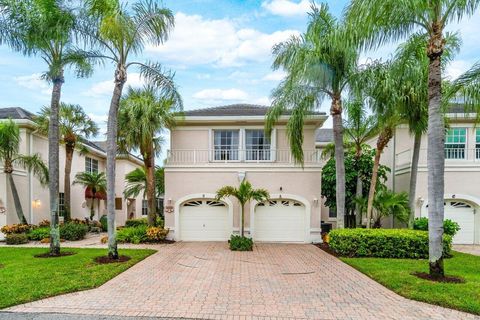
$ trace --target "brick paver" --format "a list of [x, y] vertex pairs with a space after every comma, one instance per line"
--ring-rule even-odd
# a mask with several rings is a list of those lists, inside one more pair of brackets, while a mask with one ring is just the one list
[[480, 319], [473, 315], [409, 300], [399, 296], [345, 264], [312, 245], [274, 244], [258, 244], [253, 252], [230, 252], [226, 243], [180, 243], [164, 246], [156, 253], [100, 287], [96, 289], [46, 299], [11, 308], [7, 311], [22, 312], [53, 312], [82, 314], [136, 316], [201, 318], [208, 319], [285, 319], [289, 318], [310, 319]]

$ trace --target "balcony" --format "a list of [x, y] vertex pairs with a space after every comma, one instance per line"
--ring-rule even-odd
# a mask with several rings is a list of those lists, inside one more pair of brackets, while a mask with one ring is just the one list
[[[480, 165], [480, 148], [469, 149], [465, 148], [445, 148], [445, 166], [459, 166]], [[412, 159], [413, 149], [408, 149], [395, 154], [395, 165], [397, 169], [409, 167], [411, 164]], [[419, 162], [419, 166], [427, 166], [427, 157], [428, 151], [425, 147], [424, 149], [420, 149]]]
[[[200, 150], [197, 149], [193, 150], [168, 150], [167, 155], [166, 165], [171, 166], [220, 165], [228, 164], [231, 165], [245, 165], [250, 166], [261, 165], [265, 166], [278, 165], [294, 166], [295, 162], [289, 150], [282, 150], [252, 149], [248, 150], [234, 149], [222, 149]], [[321, 158], [321, 151], [317, 150], [304, 150], [304, 166], [320, 166], [323, 162]]]

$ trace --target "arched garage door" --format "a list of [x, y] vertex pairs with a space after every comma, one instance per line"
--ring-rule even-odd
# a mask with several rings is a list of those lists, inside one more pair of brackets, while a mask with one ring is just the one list
[[181, 205], [180, 210], [180, 217], [179, 221], [180, 235], [181, 240], [186, 241], [225, 241], [229, 239], [228, 216], [228, 208], [225, 203], [213, 200], [191, 200]]
[[444, 213], [444, 219], [449, 219], [458, 223], [461, 229], [458, 232], [453, 239], [453, 244], [473, 244], [475, 239], [475, 215], [474, 208], [470, 204], [457, 200], [450, 200], [445, 202]]
[[306, 223], [305, 219], [306, 213], [306, 209], [304, 205], [298, 201], [283, 199], [279, 199], [257, 204], [254, 214], [254, 240], [269, 242], [305, 242], [305, 233]]

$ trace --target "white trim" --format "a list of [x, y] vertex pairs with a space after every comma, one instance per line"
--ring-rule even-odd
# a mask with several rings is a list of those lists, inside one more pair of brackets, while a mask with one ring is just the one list
[[251, 162], [252, 166], [245, 165], [227, 166], [201, 166], [203, 167], [193, 165], [189, 166], [165, 166], [165, 171], [168, 172], [237, 172], [240, 170], [252, 172], [268, 172], [272, 173], [279, 172], [322, 172], [322, 165], [312, 166], [305, 166], [304, 168], [284, 165], [285, 166], [281, 166], [273, 165], [270, 163], [252, 163]]
[[[28, 178], [29, 188], [29, 208], [30, 224], [34, 224], [33, 221], [33, 172], [31, 171], [30, 170]], [[30, 131], [29, 140], [29, 155], [32, 156], [33, 154], [33, 136], [31, 132]]]
[[[289, 194], [270, 194], [270, 199], [275, 200], [275, 199], [294, 200], [302, 203], [305, 207], [305, 226], [304, 239], [304, 243], [312, 243], [311, 230], [311, 204], [307, 199], [297, 195]], [[255, 208], [258, 202], [253, 200], [250, 204], [250, 230], [251, 230], [250, 234], [253, 240], [255, 240], [255, 228], [254, 224], [255, 212]]]
[[[181, 241], [180, 214], [180, 209], [181, 205], [187, 201], [195, 199], [215, 199], [217, 194], [207, 193], [198, 193], [196, 194], [191, 194], [180, 198], [175, 201], [174, 210], [174, 218], [175, 224], [174, 241]], [[226, 204], [227, 204], [228, 212], [228, 216], [229, 228], [228, 233], [232, 235], [233, 229], [233, 206], [232, 202], [227, 198], [220, 200]]]

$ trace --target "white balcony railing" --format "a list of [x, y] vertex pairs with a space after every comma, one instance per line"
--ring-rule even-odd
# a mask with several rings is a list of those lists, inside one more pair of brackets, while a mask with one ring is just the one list
[[[204, 150], [192, 149], [190, 150], [168, 150], [167, 157], [167, 165], [188, 165], [212, 163], [237, 163], [241, 162], [248, 163], [265, 163], [288, 164], [295, 164], [294, 160], [291, 154], [290, 150], [267, 150], [249, 149], [245, 150], [237, 149], [226, 149]], [[304, 150], [304, 164], [318, 164], [322, 163], [321, 155], [321, 151], [317, 150]]]
[[[480, 148], [469, 149], [465, 148], [445, 148], [445, 158], [447, 165], [450, 163], [480, 163]], [[395, 154], [395, 164], [397, 168], [400, 167], [409, 166], [412, 161], [413, 149], [408, 149]], [[428, 149], [420, 149], [419, 160], [419, 165], [426, 165], [427, 161]]]

